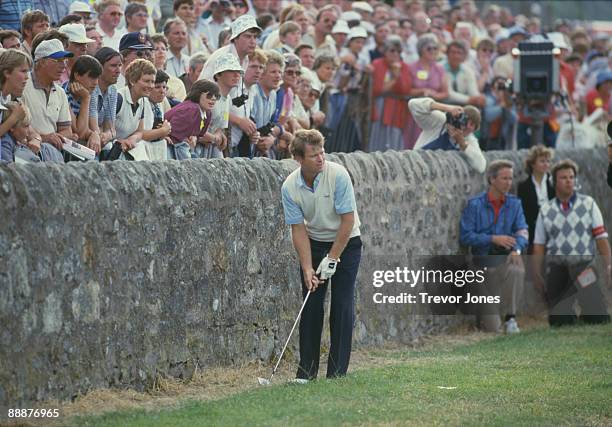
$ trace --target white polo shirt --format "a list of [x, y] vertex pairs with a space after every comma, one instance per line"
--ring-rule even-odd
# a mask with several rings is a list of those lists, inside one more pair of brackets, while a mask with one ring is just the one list
[[69, 103], [65, 92], [62, 88], [54, 82], [49, 93], [38, 84], [34, 71], [31, 71], [31, 78], [27, 80], [23, 95], [24, 102], [30, 111], [32, 118], [32, 127], [41, 134], [47, 134], [57, 132], [58, 126], [71, 126], [71, 119]]

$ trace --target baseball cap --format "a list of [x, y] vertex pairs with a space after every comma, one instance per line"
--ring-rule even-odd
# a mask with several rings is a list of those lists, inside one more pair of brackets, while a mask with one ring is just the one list
[[94, 41], [86, 36], [86, 30], [84, 24], [73, 23], [71, 24], [66, 24], [58, 28], [60, 32], [67, 36], [70, 42], [84, 44], [94, 42]]
[[358, 27], [353, 27], [350, 31], [348, 35], [348, 40], [350, 40], [356, 38], [367, 38], [368, 36], [367, 31], [362, 27], [360, 26], [356, 26]]
[[226, 71], [238, 71], [243, 72], [243, 69], [238, 60], [236, 56], [231, 53], [226, 53], [218, 58], [215, 64], [214, 73], [213, 75]]
[[346, 22], [355, 21], [361, 21], [362, 17], [359, 13], [351, 10], [352, 11], [347, 11], [342, 13], [340, 17], [340, 19], [346, 21]]
[[508, 30], [504, 28], [502, 28], [498, 33], [495, 38], [495, 43], [498, 44], [503, 41], [506, 40], [508, 40], [510, 36]]
[[347, 34], [351, 31], [350, 30], [346, 21], [342, 20], [338, 20], [334, 26], [332, 30], [332, 34], [340, 33]]
[[255, 17], [247, 14], [246, 15], [242, 15], [232, 22], [230, 26], [231, 30], [231, 34], [230, 41], [234, 39], [244, 32], [250, 29], [255, 29], [261, 32], [262, 30], [257, 24]]
[[149, 40], [147, 35], [139, 32], [131, 32], [123, 35], [120, 41], [119, 48], [119, 52], [127, 49], [141, 50], [148, 49], [153, 49], [153, 46]]
[[604, 70], [606, 71], [601, 71], [597, 74], [596, 83], [596, 87], [597, 87], [604, 83], [608, 81], [612, 81], [612, 71]]
[[47, 58], [57, 59], [71, 57], [75, 55], [71, 52], [65, 51], [63, 45], [61, 41], [57, 39], [53, 39], [49, 40], [46, 40], [40, 43], [37, 47], [34, 53], [34, 61]]
[[516, 25], [515, 25], [508, 30], [508, 37], [512, 38], [513, 36], [518, 35], [522, 35], [526, 37], [530, 35], [529, 34], [522, 26]]
[[87, 3], [80, 1], [74, 1], [74, 2], [70, 4], [69, 10], [69, 14], [78, 13], [92, 13], [91, 9]]
[[552, 32], [547, 34], [548, 39], [554, 44], [554, 46], [560, 49], [570, 49], [569, 45], [567, 43], [563, 34], [559, 32]]

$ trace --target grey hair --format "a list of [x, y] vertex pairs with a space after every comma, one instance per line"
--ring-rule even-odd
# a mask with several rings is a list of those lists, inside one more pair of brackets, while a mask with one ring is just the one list
[[507, 168], [513, 169], [515, 164], [510, 161], [501, 159], [502, 160], [496, 160], [491, 162], [488, 166], [486, 172], [486, 179], [489, 184], [492, 178], [496, 178], [500, 170]]
[[206, 53], [199, 52], [191, 56], [189, 63], [189, 67], [191, 70], [195, 70], [198, 65], [202, 65], [205, 64], [208, 59], [208, 55], [204, 54]]
[[396, 48], [400, 50], [401, 53], [402, 49], [402, 42], [400, 37], [395, 35], [390, 35], [392, 36], [387, 37], [384, 43], [383, 50], [383, 51], [387, 52], [386, 51], [392, 48]]
[[422, 35], [418, 38], [417, 45], [417, 51], [420, 56], [422, 52], [422, 50], [432, 45], [437, 46], [438, 46], [438, 40], [436, 36], [432, 33], [427, 33]]

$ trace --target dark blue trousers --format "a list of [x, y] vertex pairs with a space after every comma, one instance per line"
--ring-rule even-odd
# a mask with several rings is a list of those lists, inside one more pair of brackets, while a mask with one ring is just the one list
[[[355, 317], [354, 301], [355, 293], [355, 283], [361, 257], [361, 241], [359, 236], [350, 239], [346, 247], [340, 257], [341, 261], [337, 266], [337, 270], [331, 279], [331, 297], [330, 330], [331, 340], [328, 360], [327, 377], [332, 378], [345, 375], [349, 365], [352, 342], [352, 336]], [[315, 292], [311, 294], [302, 314], [299, 327], [300, 353], [300, 362], [297, 373], [296, 378], [313, 379], [317, 377], [319, 365], [321, 339], [324, 316], [324, 304], [329, 280], [317, 288]], [[313, 268], [317, 268], [320, 262], [329, 252], [332, 246], [332, 242], [321, 242], [310, 240]], [[303, 281], [303, 272], [300, 268], [303, 298], [309, 293]]]

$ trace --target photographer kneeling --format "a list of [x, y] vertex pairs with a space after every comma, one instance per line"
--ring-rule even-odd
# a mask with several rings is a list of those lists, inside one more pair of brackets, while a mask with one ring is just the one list
[[463, 107], [439, 103], [430, 98], [417, 98], [409, 101], [409, 108], [416, 122], [422, 130], [414, 149], [447, 150], [458, 150], [464, 154], [469, 165], [479, 173], [484, 173], [486, 166], [486, 160], [480, 149], [477, 139], [473, 134], [480, 126], [481, 117], [479, 110], [472, 106]]

